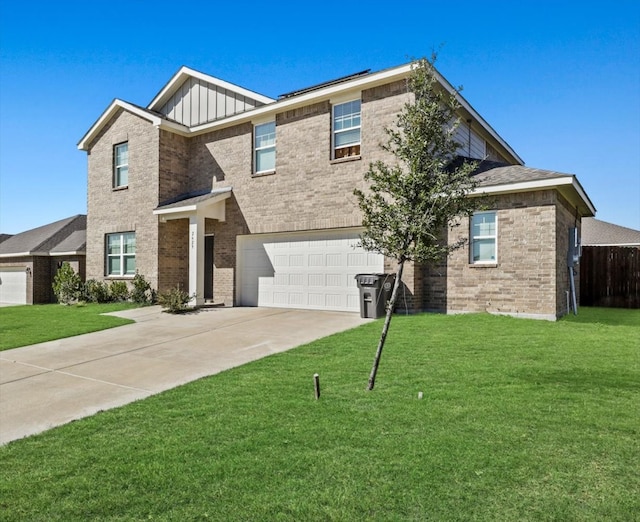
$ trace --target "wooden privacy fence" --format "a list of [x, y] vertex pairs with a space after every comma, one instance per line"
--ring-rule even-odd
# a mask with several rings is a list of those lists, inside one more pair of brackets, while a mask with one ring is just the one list
[[583, 247], [580, 262], [580, 304], [584, 306], [593, 306], [627, 308], [640, 308], [640, 247], [592, 246], [590, 247]]

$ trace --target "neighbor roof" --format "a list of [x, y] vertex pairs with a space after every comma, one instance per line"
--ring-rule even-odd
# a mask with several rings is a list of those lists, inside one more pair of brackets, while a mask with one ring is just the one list
[[640, 246], [640, 231], [592, 218], [583, 218], [581, 232], [582, 242], [583, 246]]
[[[57, 248], [60, 244], [64, 244], [74, 232], [86, 230], [86, 215], [76, 215], [71, 217], [23, 232], [15, 235], [0, 244], [0, 257], [30, 256], [33, 255], [49, 255], [52, 250]], [[76, 235], [71, 241], [78, 246], [79, 236]], [[73, 252], [78, 252], [78, 250], [73, 250]], [[71, 246], [70, 242], [67, 246]]]
[[84, 252], [86, 249], [86, 229], [73, 231], [69, 236], [50, 250], [50, 255], [67, 255], [80, 252]]

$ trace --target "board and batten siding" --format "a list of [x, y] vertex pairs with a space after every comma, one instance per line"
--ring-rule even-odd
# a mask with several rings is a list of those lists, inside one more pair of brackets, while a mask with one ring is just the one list
[[[462, 145], [461, 150], [458, 151], [463, 156], [482, 160], [486, 158], [487, 154], [485, 140], [480, 136], [471, 127], [471, 132], [469, 132], [469, 125], [465, 122], [461, 122], [456, 131], [455, 140]], [[471, 141], [470, 147], [469, 145], [469, 141]]]
[[195, 78], [188, 78], [159, 111], [170, 119], [189, 127], [207, 123], [255, 108], [264, 104], [263, 103], [246, 96]]

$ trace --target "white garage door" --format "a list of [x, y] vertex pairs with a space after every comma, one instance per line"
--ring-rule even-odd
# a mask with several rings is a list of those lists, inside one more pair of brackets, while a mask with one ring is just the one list
[[242, 236], [238, 237], [238, 284], [239, 304], [243, 306], [258, 306], [347, 311], [359, 312], [359, 292], [354, 276], [359, 273], [378, 273], [383, 271], [383, 255], [367, 252], [356, 246], [358, 242], [358, 231], [344, 231]]
[[4, 269], [0, 270], [0, 303], [19, 304], [26, 304], [27, 284], [26, 272], [24, 267], [19, 267], [14, 269]]

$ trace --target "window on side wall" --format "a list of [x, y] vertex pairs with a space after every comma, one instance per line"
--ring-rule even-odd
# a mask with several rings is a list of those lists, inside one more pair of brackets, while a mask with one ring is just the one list
[[474, 213], [471, 219], [471, 263], [478, 264], [486, 263], [487, 264], [495, 264], [497, 261], [497, 228], [496, 211], [489, 212], [480, 212]]
[[127, 232], [125, 233], [115, 233], [106, 235], [106, 245], [105, 264], [107, 276], [121, 277], [134, 276], [136, 271], [136, 237], [134, 232]]
[[361, 133], [361, 101], [358, 99], [339, 104], [334, 105], [332, 111], [332, 159], [338, 159], [360, 155]]
[[254, 132], [254, 173], [265, 173], [275, 171], [276, 149], [276, 128], [275, 121], [262, 124], [255, 125]]
[[128, 186], [128, 143], [126, 142], [114, 146], [114, 163], [113, 184], [114, 188], [124, 187]]

